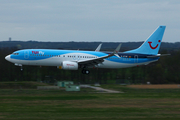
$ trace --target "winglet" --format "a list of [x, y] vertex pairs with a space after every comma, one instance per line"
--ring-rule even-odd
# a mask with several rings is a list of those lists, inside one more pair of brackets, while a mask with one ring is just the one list
[[114, 50], [113, 54], [117, 54], [119, 51], [121, 47], [122, 43], [121, 42], [115, 50]]
[[102, 43], [100, 44], [99, 45], [96, 49], [95, 51], [98, 52], [100, 51]]

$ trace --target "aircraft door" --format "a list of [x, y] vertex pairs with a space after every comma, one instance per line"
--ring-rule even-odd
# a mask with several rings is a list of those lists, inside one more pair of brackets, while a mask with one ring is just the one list
[[76, 60], [76, 55], [73, 55], [73, 60]]
[[134, 63], [138, 63], [138, 55], [135, 55], [134, 58]]
[[79, 61], [78, 60], [80, 59], [80, 55], [73, 55], [73, 60]]
[[24, 51], [24, 59], [28, 59], [29, 57], [29, 51]]
[[79, 61], [80, 57], [80, 55], [77, 55], [77, 61]]

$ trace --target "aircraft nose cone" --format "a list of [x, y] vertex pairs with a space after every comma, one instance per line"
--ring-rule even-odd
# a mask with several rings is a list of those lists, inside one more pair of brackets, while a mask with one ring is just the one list
[[10, 55], [8, 55], [4, 58], [8, 61], [10, 61]]

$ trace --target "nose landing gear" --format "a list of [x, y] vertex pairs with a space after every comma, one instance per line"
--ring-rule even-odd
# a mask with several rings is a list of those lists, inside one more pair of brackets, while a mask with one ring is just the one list
[[23, 66], [21, 66], [21, 71], [23, 71]]

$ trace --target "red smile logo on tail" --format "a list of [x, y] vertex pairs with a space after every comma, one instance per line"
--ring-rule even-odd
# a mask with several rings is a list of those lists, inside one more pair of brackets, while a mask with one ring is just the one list
[[[158, 47], [158, 43], [154, 48], [151, 44], [153, 42], [148, 42], [151, 49], [156, 49]], [[162, 42], [160, 40], [157, 42]]]

